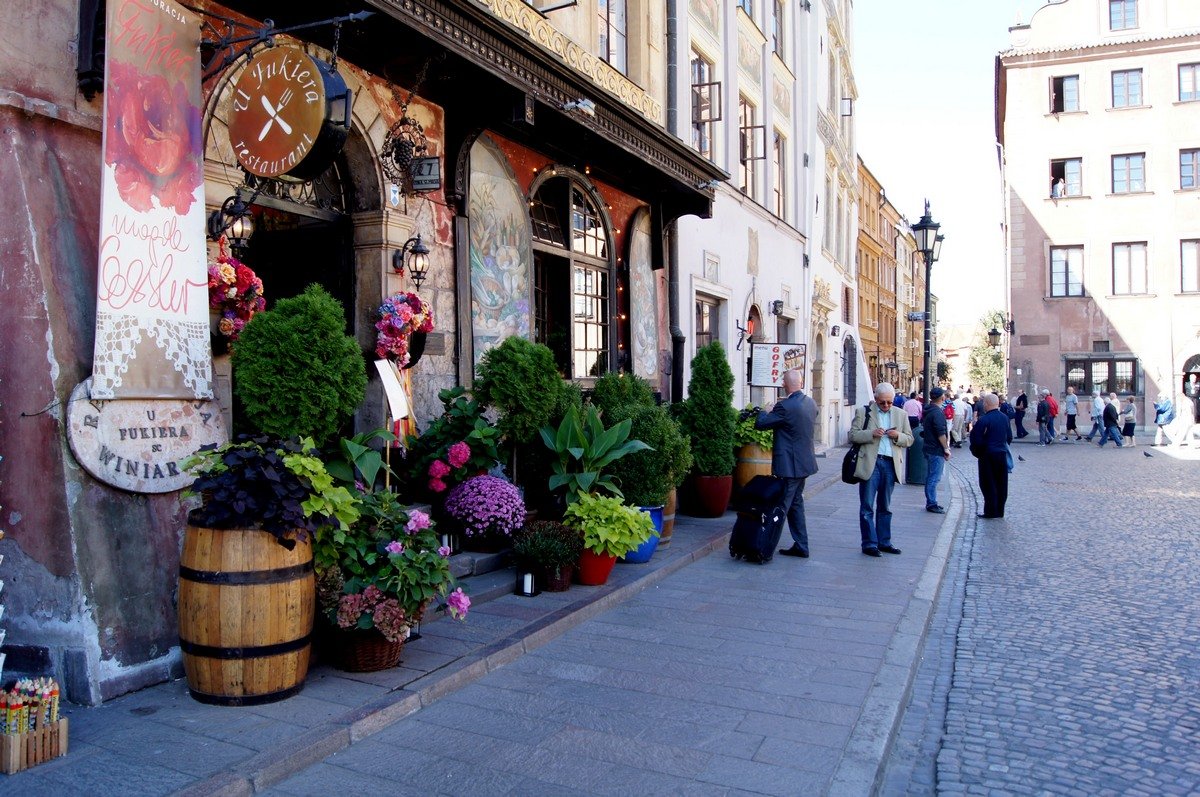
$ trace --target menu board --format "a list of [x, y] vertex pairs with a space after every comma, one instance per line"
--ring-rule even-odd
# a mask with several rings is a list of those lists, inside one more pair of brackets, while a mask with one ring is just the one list
[[783, 373], [794, 368], [801, 370], [801, 387], [804, 388], [804, 371], [806, 364], [806, 344], [792, 343], [751, 343], [750, 385], [756, 387], [782, 387]]

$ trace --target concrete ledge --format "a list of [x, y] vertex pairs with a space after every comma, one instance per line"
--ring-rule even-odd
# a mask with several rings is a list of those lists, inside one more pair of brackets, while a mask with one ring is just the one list
[[235, 772], [244, 773], [255, 793], [260, 792], [302, 770], [349, 746], [351, 742], [350, 728], [345, 726], [338, 727], [331, 723], [326, 723], [288, 741], [271, 751], [260, 753], [236, 768]]

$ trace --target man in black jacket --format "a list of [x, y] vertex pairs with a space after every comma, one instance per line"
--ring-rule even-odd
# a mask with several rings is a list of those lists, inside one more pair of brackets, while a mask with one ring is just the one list
[[977, 517], [990, 519], [1003, 517], [1008, 489], [1008, 445], [1013, 438], [1008, 418], [999, 409], [999, 397], [992, 392], [982, 396], [984, 414], [972, 431], [970, 437], [970, 450], [978, 459], [978, 479], [984, 502], [984, 512]]
[[921, 433], [923, 444], [923, 452], [927, 466], [925, 489], [926, 511], [944, 515], [945, 509], [937, 502], [937, 486], [940, 481], [944, 465], [950, 460], [951, 452], [948, 436], [948, 431], [943, 404], [944, 390], [938, 386], [930, 390], [930, 405], [925, 409], [921, 424]]
[[1123, 447], [1122, 438], [1120, 434], [1120, 415], [1118, 399], [1116, 393], [1111, 393], [1102, 411], [1102, 420], [1104, 428], [1098, 446], [1102, 448], [1110, 437], [1115, 442], [1118, 448]]
[[814, 448], [814, 431], [818, 412], [815, 402], [801, 390], [802, 375], [800, 370], [792, 369], [783, 374], [783, 386], [786, 397], [777, 403], [771, 411], [760, 413], [754, 424], [757, 429], [771, 429], [774, 433], [772, 453], [772, 473], [784, 481], [785, 489], [782, 505], [785, 509], [793, 542], [791, 547], [779, 550], [780, 554], [805, 558], [809, 556], [803, 497], [806, 478], [818, 471]]

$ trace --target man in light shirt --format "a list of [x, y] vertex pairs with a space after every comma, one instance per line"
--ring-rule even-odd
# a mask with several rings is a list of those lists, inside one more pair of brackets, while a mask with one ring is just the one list
[[890, 500], [894, 485], [904, 479], [906, 450], [914, 441], [907, 413], [893, 406], [895, 390], [891, 384], [882, 381], [875, 387], [875, 400], [867, 406], [858, 408], [849, 435], [849, 443], [861, 445], [855, 475], [859, 481], [861, 549], [866, 556], [879, 557], [881, 553], [900, 554], [901, 550], [891, 544], [891, 519]]

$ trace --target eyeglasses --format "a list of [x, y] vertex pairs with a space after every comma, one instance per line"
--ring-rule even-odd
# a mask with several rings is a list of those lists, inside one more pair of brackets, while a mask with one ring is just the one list
[[877, 405], [881, 407], [888, 406], [892, 406], [892, 400], [885, 400], [877, 399], [876, 401]]

